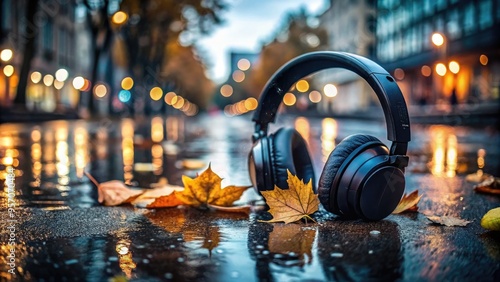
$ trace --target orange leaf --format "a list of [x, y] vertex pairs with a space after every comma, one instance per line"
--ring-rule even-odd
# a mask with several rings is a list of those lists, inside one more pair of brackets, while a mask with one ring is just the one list
[[174, 191], [182, 191], [183, 187], [172, 185], [167, 184], [162, 187], [157, 188], [145, 191], [145, 192], [132, 202], [132, 204], [138, 207], [145, 208], [154, 208], [173, 207], [178, 206], [183, 204], [175, 195]]
[[312, 248], [316, 235], [316, 229], [310, 229], [309, 226], [306, 230], [300, 225], [293, 224], [291, 225], [284, 225], [278, 224], [273, 227], [272, 231], [269, 235], [268, 246], [269, 244], [269, 251], [273, 253], [287, 254], [294, 253], [298, 256], [299, 260], [298, 259], [299, 264], [308, 263], [312, 263]]
[[114, 206], [132, 202], [134, 200], [145, 192], [142, 190], [132, 189], [126, 186], [122, 181], [114, 180], [101, 183], [98, 183], [89, 173], [85, 172], [86, 176], [98, 187], [98, 202], [103, 204], [107, 206]]
[[417, 205], [420, 200], [422, 196], [422, 195], [418, 196], [418, 190], [416, 190], [408, 195], [407, 196], [406, 192], [396, 208], [392, 213], [393, 214], [397, 214], [409, 211], [418, 211], [418, 207]]
[[303, 218], [308, 218], [312, 220], [309, 215], [310, 215], [318, 210], [319, 202], [317, 194], [314, 194], [311, 181], [307, 184], [306, 184], [288, 171], [287, 170], [288, 176], [287, 182], [290, 189], [285, 190], [275, 186], [274, 190], [261, 192], [270, 208], [269, 211], [273, 217], [273, 219], [264, 222], [283, 222], [288, 223], [297, 221]]
[[199, 207], [205, 207], [210, 204], [220, 206], [231, 206], [233, 202], [239, 199], [245, 190], [251, 186], [244, 187], [234, 186], [229, 186], [222, 189], [221, 186], [222, 178], [212, 171], [209, 164], [209, 167], [197, 177], [193, 179], [183, 174], [182, 179], [185, 189], [181, 192], [176, 191], [175, 194], [179, 200], [181, 200], [184, 204]]
[[148, 208], [158, 208], [171, 207], [175, 207], [183, 204], [183, 202], [178, 199], [175, 194], [176, 193], [171, 193], [173, 194], [162, 196], [158, 198], [157, 198], [151, 203], [146, 206]]

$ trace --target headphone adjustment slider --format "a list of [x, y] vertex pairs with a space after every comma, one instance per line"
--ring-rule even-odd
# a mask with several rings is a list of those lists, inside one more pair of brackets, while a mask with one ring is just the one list
[[256, 123], [255, 125], [255, 129], [253, 134], [252, 135], [252, 142], [254, 142], [254, 143], [258, 140], [266, 136], [267, 134], [267, 126], [263, 126], [259, 123]]

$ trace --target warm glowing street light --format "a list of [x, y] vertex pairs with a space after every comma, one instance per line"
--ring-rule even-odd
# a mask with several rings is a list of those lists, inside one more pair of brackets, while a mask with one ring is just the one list
[[326, 84], [323, 89], [325, 96], [330, 97], [335, 97], [337, 95], [338, 91], [335, 85], [331, 84]]
[[443, 76], [446, 74], [447, 70], [446, 66], [442, 63], [438, 63], [435, 68], [435, 70], [438, 75]]
[[54, 77], [50, 74], [48, 74], [43, 77], [43, 81], [44, 85], [48, 87], [52, 85], [54, 81]]
[[250, 61], [247, 59], [243, 58], [238, 61], [237, 65], [240, 70], [245, 71], [249, 69], [251, 65]]
[[150, 96], [152, 100], [157, 101], [161, 99], [163, 95], [163, 90], [159, 87], [153, 87], [150, 91]]
[[305, 92], [309, 90], [309, 83], [305, 80], [301, 79], [303, 80], [299, 80], [296, 84], [296, 89], [300, 92]]
[[483, 65], [487, 65], [488, 63], [488, 57], [486, 55], [482, 54], [479, 59], [481, 64]]
[[121, 81], [121, 85], [124, 90], [129, 90], [133, 87], [134, 83], [134, 80], [130, 77], [126, 77]]
[[455, 61], [451, 61], [449, 64], [449, 69], [452, 73], [457, 74], [460, 70], [460, 65]]
[[80, 76], [78, 76], [74, 78], [72, 83], [74, 88], [78, 90], [80, 90], [84, 87], [85, 83], [85, 79], [82, 77]]
[[127, 21], [128, 17], [128, 16], [125, 12], [121, 11], [117, 11], [112, 17], [112, 22], [115, 24], [120, 25], [126, 22], [124, 21]]
[[444, 40], [445, 40], [443, 35], [439, 33], [435, 32], [437, 33], [433, 33], [431, 38], [434, 45], [438, 47], [442, 46], [444, 44]]
[[283, 103], [287, 106], [293, 106], [296, 102], [296, 98], [294, 94], [289, 92], [285, 94], [283, 98]]
[[172, 105], [172, 102], [173, 98], [177, 96], [176, 93], [171, 91], [171, 92], [166, 93], [164, 99], [165, 103], [169, 105]]
[[233, 90], [232, 86], [231, 86], [227, 84], [226, 84], [221, 87], [220, 92], [223, 97], [229, 97], [233, 94]]
[[232, 75], [232, 77], [234, 81], [239, 83], [243, 81], [245, 78], [245, 73], [243, 71], [239, 70], [235, 70]]
[[97, 84], [94, 88], [94, 94], [99, 98], [103, 98], [107, 93], [107, 87], [103, 84]]
[[69, 75], [68, 71], [66, 69], [60, 68], [62, 69], [58, 69], [55, 73], [55, 76], [56, 80], [63, 82], [66, 81]]
[[41, 81], [42, 77], [41, 73], [37, 71], [36, 71], [32, 72], [32, 73], [30, 77], [32, 82], [35, 84], [39, 83]]
[[309, 93], [309, 100], [313, 103], [319, 103], [321, 101], [322, 97], [320, 92], [316, 90], [314, 90]]
[[11, 77], [14, 73], [14, 67], [11, 65], [7, 65], [3, 68], [3, 72], [6, 77]]
[[5, 62], [7, 62], [11, 60], [13, 56], [13, 51], [10, 49], [5, 49], [0, 52], [0, 59]]

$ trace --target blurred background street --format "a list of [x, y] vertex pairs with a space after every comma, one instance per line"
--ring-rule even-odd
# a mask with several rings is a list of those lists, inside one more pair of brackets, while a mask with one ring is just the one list
[[[396, 1], [270, 0], [185, 0], [1, 0], [0, 15], [0, 184], [4, 188], [0, 200], [0, 267], [2, 280], [37, 281], [106, 281], [111, 278], [144, 281], [178, 280], [183, 281], [293, 281], [297, 280], [330, 281], [402, 280], [415, 281], [457, 280], [464, 281], [500, 281], [500, 237], [498, 232], [484, 230], [479, 224], [483, 214], [500, 205], [498, 196], [475, 193], [469, 174], [500, 176], [500, 36], [500, 2], [495, 0], [465, 1], [443, 0]], [[365, 56], [379, 63], [395, 78], [405, 98], [411, 119], [412, 140], [409, 145], [410, 164], [406, 172], [407, 192], [418, 190], [423, 196], [417, 213], [390, 216], [381, 222], [343, 221], [321, 209], [315, 216], [319, 224], [268, 224], [257, 221], [267, 217], [265, 211], [244, 215], [183, 209], [139, 209], [131, 206], [103, 207], [97, 201], [97, 189], [84, 174], [85, 170], [101, 182], [117, 179], [131, 186], [147, 188], [156, 182], [182, 185], [181, 175], [195, 176], [209, 165], [224, 179], [222, 184], [250, 185], [247, 160], [253, 129], [251, 118], [264, 84], [279, 67], [300, 54], [322, 50], [345, 51]], [[269, 131], [285, 126], [294, 127], [306, 139], [318, 175], [331, 151], [348, 135], [358, 133], [374, 135], [387, 144], [382, 108], [368, 84], [349, 71], [325, 70], [298, 80], [283, 98], [277, 121]], [[450, 215], [473, 221], [466, 227], [433, 226], [425, 215]], [[14, 169], [16, 223], [9, 222], [8, 175]], [[10, 225], [15, 226], [15, 276], [10, 274], [8, 237]], [[261, 199], [251, 188], [238, 203], [253, 203]]]

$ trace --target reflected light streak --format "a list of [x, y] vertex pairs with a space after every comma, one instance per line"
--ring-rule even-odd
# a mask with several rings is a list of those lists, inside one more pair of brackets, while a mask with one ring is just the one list
[[69, 170], [69, 165], [70, 165], [69, 161], [68, 144], [67, 140], [68, 136], [68, 129], [66, 123], [64, 127], [59, 126], [56, 130], [56, 164], [57, 174], [59, 177], [57, 182], [61, 185], [69, 185], [69, 176], [68, 178]]
[[56, 167], [54, 161], [55, 152], [54, 133], [52, 130], [47, 130], [44, 134], [44, 141], [45, 141], [43, 145], [44, 151], [43, 157], [42, 157], [45, 165], [43, 166], [44, 168], [45, 174], [49, 177], [53, 176], [56, 172]]
[[485, 161], [484, 158], [486, 154], [486, 150], [484, 149], [479, 149], [477, 153], [477, 160], [478, 170], [477, 172], [478, 176], [482, 176], [483, 174], [483, 169], [485, 165]]
[[166, 119], [167, 139], [173, 141], [175, 141], [174, 142], [179, 140], [179, 132], [180, 128], [179, 124], [179, 120], [177, 117], [171, 116], [173, 117], [169, 117]]
[[152, 141], [156, 143], [160, 142], [164, 139], [163, 124], [163, 119], [160, 117], [154, 117], [151, 122], [151, 137]]
[[74, 134], [75, 156], [75, 162], [76, 174], [78, 178], [82, 178], [86, 166], [88, 161], [88, 149], [87, 145], [88, 141], [88, 130], [84, 127], [76, 127]]
[[41, 170], [42, 166], [41, 161], [42, 152], [40, 142], [41, 138], [41, 134], [39, 129], [34, 129], [31, 134], [31, 138], [33, 142], [31, 146], [32, 171], [32, 175], [34, 180], [32, 184], [33, 187], [40, 187], [41, 182], [40, 178], [41, 174]]
[[152, 159], [152, 163], [154, 168], [154, 172], [152, 172], [156, 175], [161, 175], [163, 171], [162, 169], [163, 165], [163, 148], [162, 146], [158, 144], [154, 144], [151, 149]]
[[447, 147], [446, 162], [446, 176], [451, 178], [455, 176], [456, 175], [457, 163], [458, 154], [457, 153], [457, 139], [456, 135], [453, 134], [448, 136], [447, 142], [448, 148]]
[[332, 152], [336, 145], [335, 137], [336, 138], [338, 133], [338, 129], [337, 122], [335, 119], [331, 118], [324, 118], [322, 121], [322, 133], [321, 138], [322, 156], [323, 162], [326, 162], [330, 153]]
[[127, 277], [129, 280], [132, 276], [132, 272], [136, 267], [136, 265], [133, 260], [132, 253], [130, 250], [130, 247], [131, 241], [127, 239], [122, 239], [117, 242], [115, 249], [119, 257], [119, 264], [120, 268]]
[[133, 121], [129, 119], [125, 119], [122, 123], [121, 133], [122, 135], [122, 153], [124, 169], [124, 183], [129, 184], [133, 178], [134, 151], [134, 145], [133, 141], [134, 133], [134, 125]]
[[309, 144], [310, 130], [310, 125], [308, 119], [307, 119], [303, 117], [297, 117], [295, 121], [295, 128], [306, 142], [308, 144]]
[[441, 177], [447, 177], [451, 178], [456, 176], [456, 172], [458, 165], [458, 145], [457, 136], [453, 132], [453, 128], [444, 126], [434, 126], [430, 129], [432, 141], [431, 145], [433, 152], [432, 160], [430, 164], [430, 170], [433, 175]]

